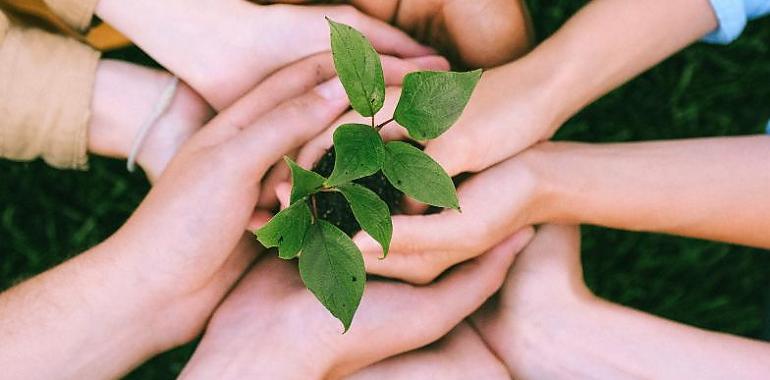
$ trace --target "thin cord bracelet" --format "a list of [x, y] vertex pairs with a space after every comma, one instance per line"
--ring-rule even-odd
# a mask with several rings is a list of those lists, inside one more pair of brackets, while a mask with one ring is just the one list
[[138, 131], [131, 148], [127, 161], [127, 170], [132, 173], [135, 171], [136, 163], [136, 159], [153, 125], [155, 125], [158, 119], [167, 111], [176, 92], [180, 80], [175, 75], [162, 93], [152, 112]]

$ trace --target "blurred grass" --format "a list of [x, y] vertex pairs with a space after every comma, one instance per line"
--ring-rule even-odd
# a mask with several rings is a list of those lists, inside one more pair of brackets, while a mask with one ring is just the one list
[[[762, 133], [770, 114], [770, 46], [770, 22], [770, 18], [752, 23], [741, 39], [727, 47], [697, 44], [600, 100], [569, 121], [559, 134], [558, 139], [597, 142], [634, 141]], [[585, 275], [591, 289], [605, 298], [688, 324], [750, 337], [760, 337], [765, 327], [763, 319], [770, 315], [770, 256], [764, 251], [737, 246], [652, 234], [631, 233], [587, 226], [583, 231]], [[94, 158], [89, 173], [64, 172], [51, 169], [40, 162], [21, 163], [0, 160], [0, 290], [45, 270], [105, 239], [121, 225], [150, 188], [141, 176], [126, 173], [123, 162]], [[532, 10], [539, 36], [548, 36], [585, 2], [576, 0], [559, 0], [546, 5], [533, 4]], [[170, 378], [177, 374], [193, 350], [192, 344], [155, 358], [131, 374], [128, 378]], [[117, 57], [141, 61], [147, 60], [131, 52], [118, 52]]]

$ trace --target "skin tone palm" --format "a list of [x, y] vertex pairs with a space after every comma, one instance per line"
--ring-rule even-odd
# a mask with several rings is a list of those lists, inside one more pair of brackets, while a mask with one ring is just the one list
[[[352, 328], [344, 336], [339, 324], [305, 288], [293, 263], [281, 260], [271, 255], [262, 258], [216, 311], [196, 352], [181, 377], [187, 379], [207, 379], [213, 377], [223, 379], [262, 378], [305, 379], [339, 378], [394, 355], [418, 348], [437, 340], [451, 331], [499, 288], [515, 255], [531, 239], [531, 234], [526, 231], [510, 238], [483, 257], [455, 268], [439, 281], [427, 286], [416, 286], [385, 280], [370, 280]], [[483, 345], [467, 328], [458, 332], [455, 338], [474, 342], [466, 349], [477, 357], [489, 360], [489, 351], [483, 351]], [[500, 373], [501, 368], [492, 360], [486, 363], [492, 373]], [[395, 361], [387, 368], [375, 368], [370, 371], [391, 372]], [[454, 347], [443, 352], [457, 351]], [[393, 359], [402, 362], [409, 359]]]
[[516, 259], [500, 295], [472, 317], [472, 322], [492, 350], [505, 362], [513, 377], [526, 379], [555, 378], [636, 378], [677, 379], [685, 378], [716, 379], [732, 378], [753, 379], [765, 378], [770, 368], [770, 344], [682, 325], [601, 300], [592, 295], [583, 282], [580, 258], [580, 237], [578, 228], [570, 226], [546, 225], [539, 229], [533, 241]]
[[329, 35], [324, 16], [349, 24], [366, 34], [380, 53], [403, 57], [415, 57], [431, 54], [433, 50], [416, 43], [403, 32], [377, 19], [364, 15], [350, 6], [303, 7], [289, 6], [261, 6], [242, 0], [171, 0], [167, 1], [141, 0], [128, 2], [119, 0], [100, 0], [96, 8], [96, 14], [117, 28], [154, 58], [200, 93], [215, 109], [220, 110], [231, 104], [275, 70], [310, 55], [329, 50]]
[[[124, 226], [103, 243], [55, 268], [0, 294], [0, 334], [4, 343], [0, 349], [0, 367], [11, 378], [111, 378], [119, 376], [153, 355], [189, 341], [199, 334], [214, 309], [259, 253], [252, 236], [243, 233], [250, 221], [269, 216], [252, 214], [259, 196], [260, 181], [273, 162], [325, 128], [348, 108], [347, 98], [339, 81], [335, 79], [331, 56], [324, 54], [307, 58], [272, 75], [233, 106], [219, 115], [187, 141], [162, 174], [146, 198]], [[390, 83], [398, 83], [406, 72], [417, 69], [416, 65], [403, 61], [387, 61], [385, 71]], [[34, 361], [45, 357], [44, 365]]]

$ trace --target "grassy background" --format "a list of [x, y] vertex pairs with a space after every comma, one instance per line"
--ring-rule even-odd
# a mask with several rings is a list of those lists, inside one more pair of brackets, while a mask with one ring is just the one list
[[[596, 293], [611, 300], [692, 325], [752, 337], [768, 336], [770, 307], [770, 256], [764, 251], [729, 245], [651, 234], [630, 233], [587, 226], [584, 230], [584, 261], [587, 282]], [[770, 18], [752, 23], [740, 40], [726, 47], [697, 44], [592, 105], [568, 122], [557, 138], [596, 142], [633, 141], [762, 133], [770, 114], [770, 22]], [[90, 171], [84, 173], [56, 171], [39, 162], [19, 163], [0, 161], [0, 289], [5, 289], [28, 277], [41, 272], [105, 239], [121, 225], [150, 188], [141, 176], [126, 173], [123, 162], [93, 158]], [[535, 5], [532, 10], [540, 38], [549, 35], [586, 1], [560, 0], [545, 6]], [[193, 344], [155, 358], [131, 374], [128, 378], [172, 378], [192, 353]]]

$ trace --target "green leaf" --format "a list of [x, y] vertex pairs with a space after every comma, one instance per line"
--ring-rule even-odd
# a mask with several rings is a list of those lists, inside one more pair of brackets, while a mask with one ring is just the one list
[[385, 84], [382, 66], [379, 55], [365, 36], [350, 26], [335, 22], [327, 18], [331, 31], [331, 46], [336, 70], [353, 108], [363, 116], [368, 117], [375, 115], [383, 106], [385, 97]]
[[326, 179], [322, 176], [314, 172], [306, 170], [298, 165], [288, 157], [283, 158], [291, 170], [292, 178], [292, 187], [290, 204], [293, 204], [298, 201], [307, 196], [315, 193], [322, 188], [323, 184]]
[[328, 186], [335, 186], [374, 174], [381, 169], [384, 159], [384, 144], [378, 132], [370, 126], [359, 124], [347, 124], [339, 127], [335, 132], [333, 138], [336, 157], [334, 169], [327, 182]]
[[418, 140], [426, 140], [435, 139], [446, 131], [458, 120], [465, 108], [477, 83], [481, 77], [482, 71], [477, 70], [470, 72], [416, 72], [408, 74], [404, 79], [402, 94], [396, 109], [394, 117], [397, 122], [408, 130], [411, 137]]
[[279, 247], [279, 257], [286, 259], [291, 259], [296, 257], [302, 248], [306, 233], [311, 225], [312, 219], [312, 214], [306, 202], [297, 202], [274, 216], [268, 223], [258, 230], [255, 233], [260, 243], [267, 248]]
[[385, 160], [382, 171], [393, 186], [406, 194], [419, 201], [430, 205], [460, 210], [455, 187], [452, 180], [439, 164], [420, 150], [409, 144], [397, 141], [386, 144], [385, 151]]
[[385, 202], [375, 193], [367, 188], [357, 184], [352, 183], [337, 187], [350, 204], [353, 214], [363, 230], [367, 232], [370, 236], [380, 243], [383, 249], [383, 258], [387, 256], [392, 235], [393, 226], [389, 208]]
[[363, 295], [366, 277], [362, 254], [347, 235], [332, 224], [319, 219], [308, 231], [299, 263], [300, 274], [305, 285], [332, 314], [343, 323], [344, 329], [348, 330]]

